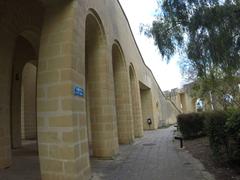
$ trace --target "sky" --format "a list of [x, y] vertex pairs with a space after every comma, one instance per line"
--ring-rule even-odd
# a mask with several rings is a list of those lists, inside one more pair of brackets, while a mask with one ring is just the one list
[[135, 38], [146, 65], [150, 68], [154, 75], [160, 87], [163, 91], [168, 90], [175, 88], [180, 88], [183, 82], [182, 78], [178, 64], [178, 56], [173, 57], [169, 63], [164, 62], [156, 46], [154, 46], [154, 41], [150, 37], [150, 39], [140, 32], [139, 28], [140, 24], [147, 24], [151, 25], [151, 24], [154, 19], [154, 15], [155, 11], [158, 6], [156, 0], [119, 0], [126, 14], [128, 19]]

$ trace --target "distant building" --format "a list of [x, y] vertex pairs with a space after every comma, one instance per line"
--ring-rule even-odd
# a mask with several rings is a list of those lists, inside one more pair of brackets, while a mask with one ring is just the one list
[[192, 88], [194, 84], [192, 83], [190, 83], [185, 85], [180, 89], [176, 88], [169, 91], [165, 91], [164, 93], [166, 97], [170, 100], [176, 105], [178, 109], [180, 109], [182, 113], [186, 113], [195, 112], [197, 111], [196, 106], [196, 102], [197, 98], [191, 96], [191, 94]]

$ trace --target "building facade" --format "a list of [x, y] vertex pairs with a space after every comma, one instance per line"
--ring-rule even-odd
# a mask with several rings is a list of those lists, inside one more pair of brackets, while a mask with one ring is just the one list
[[[120, 144], [130, 144], [137, 138], [142, 137], [144, 130], [156, 129], [163, 124], [174, 123], [179, 110], [169, 101], [165, 98], [151, 72], [145, 65], [132, 34], [128, 21], [118, 1], [114, 0], [4, 0], [0, 2], [0, 94], [0, 169], [11, 166], [12, 158], [11, 149], [21, 147], [23, 139], [37, 139], [41, 173], [41, 177], [45, 180], [64, 179], [90, 179], [91, 171], [89, 157], [92, 156], [105, 159], [112, 159], [118, 152]], [[150, 128], [146, 125], [148, 117], [153, 121]]]
[[182, 113], [187, 113], [196, 112], [196, 102], [197, 98], [192, 96], [192, 92], [193, 83], [188, 83], [190, 84], [186, 84], [180, 89], [176, 88], [169, 91], [165, 91], [164, 93], [167, 98], [172, 101], [181, 112]]

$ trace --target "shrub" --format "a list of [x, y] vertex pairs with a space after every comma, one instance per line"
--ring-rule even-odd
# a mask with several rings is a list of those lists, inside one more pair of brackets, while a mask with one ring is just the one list
[[240, 111], [238, 110], [229, 110], [231, 111], [223, 112], [217, 112], [205, 113], [206, 118], [205, 125], [207, 130], [207, 134], [209, 138], [210, 146], [213, 153], [214, 158], [223, 161], [237, 162], [238, 164], [240, 161]]
[[233, 110], [228, 113], [228, 117], [227, 121], [225, 125], [225, 130], [227, 134], [229, 139], [228, 148], [228, 156], [229, 160], [234, 161], [239, 163], [240, 161], [240, 111], [238, 110]]
[[190, 139], [205, 135], [206, 134], [208, 135], [210, 146], [213, 153], [214, 158], [219, 160], [224, 161], [232, 162], [240, 164], [240, 110], [233, 109], [226, 112], [222, 111], [210, 112], [197, 113], [181, 114], [177, 116], [177, 121], [180, 131], [185, 139]]
[[236, 141], [239, 142], [240, 140], [240, 111], [236, 110], [231, 110], [233, 111], [228, 112], [228, 118], [225, 126], [227, 134], [231, 137]]
[[225, 158], [226, 160], [226, 155], [228, 148], [228, 139], [227, 134], [225, 131], [225, 125], [227, 118], [227, 114], [224, 112], [223, 112], [217, 111], [219, 112], [215, 112], [205, 113], [205, 123], [207, 134], [209, 138], [210, 147], [211, 147], [213, 154], [215, 158]]
[[204, 115], [201, 113], [190, 113], [188, 114], [179, 114], [177, 117], [177, 121], [179, 128], [179, 129], [182, 134], [185, 140], [186, 139], [190, 139], [198, 137], [205, 135], [204, 126]]

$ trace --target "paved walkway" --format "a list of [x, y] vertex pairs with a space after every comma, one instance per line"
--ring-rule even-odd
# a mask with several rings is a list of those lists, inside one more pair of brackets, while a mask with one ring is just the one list
[[189, 154], [184, 150], [178, 148], [179, 144], [173, 141], [173, 133], [174, 127], [169, 127], [171, 128], [157, 130], [157, 131], [146, 131], [144, 137], [135, 141], [134, 145], [125, 145], [120, 147], [120, 152], [116, 159], [112, 160], [100, 160], [92, 159], [92, 167], [93, 175], [92, 180], [161, 180], [212, 180], [215, 178], [207, 172], [199, 161], [195, 159]]
[[[206, 171], [199, 161], [191, 157], [191, 155], [178, 148], [179, 144], [178, 142], [173, 142], [173, 133], [174, 127], [169, 127], [171, 128], [145, 132], [145, 136], [141, 139], [137, 139], [133, 145], [126, 145], [120, 146], [120, 154], [113, 160], [100, 160], [92, 159], [91, 162], [93, 175], [92, 180], [213, 180], [212, 176]], [[35, 144], [28, 144], [19, 150], [13, 150], [13, 165], [8, 169], [0, 170], [0, 180], [40, 180], [40, 171], [38, 158]]]
[[24, 146], [22, 148], [15, 150], [12, 151], [12, 165], [7, 169], [0, 170], [0, 180], [40, 180], [40, 171], [38, 155], [36, 142], [28, 141], [29, 142], [24, 142]]

